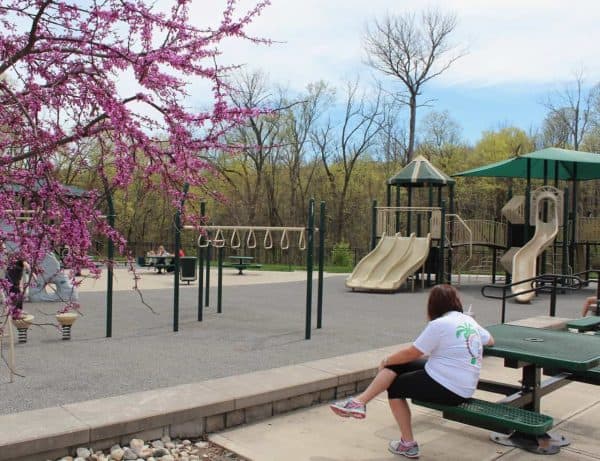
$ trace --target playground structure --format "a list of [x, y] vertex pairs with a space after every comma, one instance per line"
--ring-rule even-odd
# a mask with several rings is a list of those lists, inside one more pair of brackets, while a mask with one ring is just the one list
[[429, 253], [430, 241], [430, 235], [425, 238], [417, 238], [414, 233], [407, 237], [402, 237], [398, 235], [387, 237], [383, 235], [375, 249], [357, 265], [355, 269], [346, 281], [346, 286], [353, 289], [380, 291], [396, 290], [403, 285], [407, 278], [422, 266], [426, 260]]
[[[53, 252], [47, 252], [40, 264], [37, 272], [31, 275], [26, 286], [28, 293], [28, 299], [32, 302], [69, 302], [78, 300], [78, 292], [71, 282], [69, 278], [64, 272], [59, 261]], [[18, 249], [18, 245], [12, 241], [6, 241], [4, 245], [6, 253], [15, 253]], [[29, 210], [18, 210], [19, 219], [27, 219], [30, 213]], [[2, 222], [2, 229], [6, 231], [11, 231], [12, 226]], [[47, 291], [50, 286], [52, 291]]]
[[[317, 315], [316, 329], [320, 329], [322, 324], [323, 276], [325, 233], [325, 203], [321, 201], [320, 210], [320, 226], [315, 228], [315, 206], [314, 199], [310, 199], [308, 208], [307, 227], [291, 226], [260, 226], [244, 225], [228, 226], [210, 225], [202, 226], [203, 233], [197, 239], [199, 269], [198, 310], [198, 321], [202, 321], [203, 317], [202, 304], [209, 307], [210, 270], [211, 250], [215, 249], [217, 253], [218, 282], [217, 291], [217, 313], [222, 313], [222, 287], [223, 251], [228, 243], [230, 248], [237, 249], [241, 248], [244, 241], [247, 249], [253, 249], [257, 247], [257, 233], [264, 232], [262, 240], [264, 249], [273, 249], [274, 234], [279, 235], [279, 247], [283, 250], [287, 250], [290, 245], [290, 234], [297, 233], [298, 248], [306, 252], [306, 269], [307, 275], [305, 329], [305, 340], [311, 339], [312, 317], [312, 291], [314, 256], [314, 234], [319, 233], [318, 270]], [[175, 282], [174, 305], [174, 331], [178, 331], [179, 306], [178, 307], [179, 289], [178, 285], [180, 236], [181, 229], [188, 230], [196, 230], [196, 227], [187, 225], [179, 226], [179, 216], [176, 216], [175, 251]], [[205, 217], [205, 204], [201, 203], [201, 218]], [[205, 277], [202, 275], [206, 267]]]
[[[31, 302], [55, 302], [59, 301], [63, 302], [76, 301], [80, 298], [77, 290], [61, 268], [60, 263], [53, 253], [47, 253], [40, 265], [41, 271], [36, 274], [30, 279], [28, 287], [28, 297]], [[47, 289], [50, 284], [54, 286], [53, 291], [48, 292]]]
[[[535, 232], [533, 238], [515, 252], [512, 258], [512, 279], [516, 282], [533, 278], [537, 275], [537, 258], [546, 248], [552, 244], [558, 233], [560, 217], [562, 217], [560, 202], [562, 197], [561, 191], [550, 186], [544, 186], [535, 190], [532, 196], [532, 200], [535, 217]], [[535, 292], [527, 292], [516, 296], [517, 302], [529, 302], [535, 296]], [[512, 293], [516, 294], [529, 288], [526, 283], [519, 285], [511, 286]]]
[[[417, 157], [395, 176], [388, 180], [387, 207], [378, 207], [375, 200], [372, 210], [371, 252], [356, 267], [347, 287], [355, 289], [354, 283], [362, 283], [365, 289], [373, 289], [371, 282], [357, 282], [365, 279], [364, 268], [374, 261], [373, 253], [381, 255], [377, 240], [392, 235], [410, 235], [414, 232], [417, 239], [430, 235], [430, 249], [422, 268], [423, 275], [429, 283], [451, 283], [454, 271], [460, 285], [462, 272], [477, 269], [487, 272], [491, 271], [492, 283], [496, 283], [496, 277], [500, 264], [505, 268], [505, 282], [529, 279], [539, 272], [572, 275], [590, 270], [592, 247], [600, 244], [600, 217], [577, 216], [577, 181], [600, 178], [600, 155], [554, 149], [544, 150], [476, 169], [456, 174], [455, 176], [481, 176], [521, 178], [528, 180], [524, 195], [511, 196], [502, 210], [502, 220], [464, 219], [455, 212], [453, 190], [455, 181], [433, 166], [424, 157]], [[414, 188], [429, 189], [426, 206], [414, 205]], [[473, 259], [473, 247], [482, 247], [492, 255], [484, 264]], [[569, 201], [569, 188], [561, 191], [557, 188], [559, 179], [572, 182], [572, 195]], [[401, 206], [400, 187], [407, 188], [406, 206]], [[419, 276], [417, 267], [412, 273], [402, 277], [403, 281]], [[532, 187], [531, 179], [542, 179], [544, 184], [536, 188]], [[529, 302], [535, 293], [516, 298], [521, 302]], [[554, 171], [554, 187], [547, 185], [551, 171]], [[396, 187], [396, 205], [392, 206], [392, 186]], [[437, 188], [437, 202], [434, 207], [434, 188]], [[444, 200], [442, 190], [447, 187], [448, 191]], [[518, 293], [519, 285], [512, 288]]]

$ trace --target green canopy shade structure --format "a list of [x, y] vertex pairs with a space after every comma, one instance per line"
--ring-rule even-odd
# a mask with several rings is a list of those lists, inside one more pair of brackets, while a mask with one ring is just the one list
[[434, 166], [423, 156], [418, 156], [409, 163], [409, 164], [393, 177], [388, 180], [388, 185], [399, 186], [404, 186], [421, 187], [431, 185], [450, 185], [455, 183], [455, 180]]
[[[525, 195], [525, 236], [529, 239], [530, 229], [529, 217], [530, 183], [531, 179], [543, 179], [545, 184], [550, 179], [554, 181], [556, 188], [559, 180], [572, 181], [572, 191], [570, 201], [565, 194], [565, 203], [571, 205], [571, 211], [565, 219], [570, 222], [571, 233], [571, 239], [569, 247], [570, 260], [574, 262], [574, 246], [576, 245], [577, 205], [578, 196], [577, 185], [579, 181], [600, 179], [600, 154], [556, 148], [548, 148], [530, 153], [455, 174], [452, 176], [469, 177], [489, 177], [520, 178], [528, 180]], [[565, 225], [563, 232], [563, 245], [567, 244], [569, 226]], [[567, 264], [563, 255], [563, 273], [567, 271]], [[563, 254], [566, 255], [566, 246], [563, 250]]]
[[454, 174], [455, 177], [498, 177], [532, 179], [548, 179], [574, 181], [600, 179], [600, 154], [556, 148], [547, 148], [538, 151]]

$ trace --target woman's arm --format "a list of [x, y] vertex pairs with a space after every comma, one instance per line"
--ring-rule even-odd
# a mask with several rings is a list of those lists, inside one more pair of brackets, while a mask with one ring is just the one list
[[495, 341], [492, 335], [490, 333], [490, 337], [489, 339], [485, 345], [486, 346], [493, 346], [495, 343]]
[[383, 359], [381, 363], [379, 369], [384, 368], [389, 365], [398, 365], [410, 362], [418, 359], [422, 357], [423, 353], [413, 345], [400, 349], [400, 350]]

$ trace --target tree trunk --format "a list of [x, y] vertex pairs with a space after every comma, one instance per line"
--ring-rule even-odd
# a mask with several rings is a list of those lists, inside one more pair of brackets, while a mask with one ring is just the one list
[[409, 106], [410, 110], [409, 131], [409, 140], [407, 154], [407, 163], [413, 160], [414, 147], [415, 143], [416, 123], [416, 115], [417, 105], [416, 94], [412, 93], [410, 97]]

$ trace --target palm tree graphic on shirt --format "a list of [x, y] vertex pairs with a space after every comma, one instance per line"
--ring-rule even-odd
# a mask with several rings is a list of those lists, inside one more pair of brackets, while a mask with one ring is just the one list
[[465, 323], [457, 327], [456, 332], [456, 338], [458, 338], [462, 335], [464, 337], [467, 348], [471, 357], [470, 363], [473, 365], [477, 363], [477, 360], [480, 354], [481, 348], [481, 342], [478, 334], [475, 328], [469, 323], [465, 321]]

